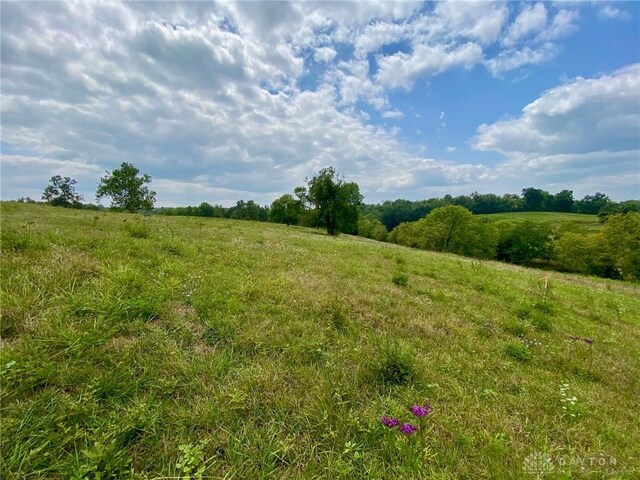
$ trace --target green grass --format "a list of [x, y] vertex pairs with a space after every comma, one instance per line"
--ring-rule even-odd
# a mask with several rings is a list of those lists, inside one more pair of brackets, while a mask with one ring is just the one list
[[491, 221], [529, 221], [550, 224], [560, 224], [565, 222], [574, 223], [585, 227], [589, 229], [597, 229], [601, 224], [597, 215], [578, 214], [574, 213], [550, 212], [510, 212], [508, 213], [500, 213], [479, 215], [480, 217], [489, 219]]
[[[638, 478], [640, 457], [638, 411], [640, 289], [635, 285], [550, 272], [548, 290], [543, 289], [545, 272], [410, 249], [349, 236], [331, 238], [315, 230], [250, 222], [184, 217], [162, 217], [68, 210], [38, 205], [2, 203], [2, 309], [0, 361], [1, 401], [0, 478], [145, 478], [184, 475], [242, 479], [247, 478], [536, 478], [522, 470], [525, 457], [538, 451], [552, 456], [557, 469], [547, 478], [601, 478], [609, 473], [593, 458], [615, 458], [615, 478]], [[434, 407], [421, 432], [408, 438], [379, 425], [381, 414], [410, 420], [409, 405], [428, 402]], [[593, 338], [593, 345], [568, 337]]]

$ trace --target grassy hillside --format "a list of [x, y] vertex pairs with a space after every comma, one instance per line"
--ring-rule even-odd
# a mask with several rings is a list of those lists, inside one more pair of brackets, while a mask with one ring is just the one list
[[[640, 457], [638, 411], [640, 289], [635, 285], [553, 273], [545, 280], [545, 272], [415, 250], [348, 236], [331, 238], [313, 230], [271, 224], [187, 217], [171, 218], [67, 210], [44, 206], [2, 203], [2, 337], [0, 359], [2, 424], [0, 478], [150, 478], [183, 474], [213, 478], [531, 478], [551, 467], [549, 478], [638, 478]], [[407, 436], [379, 424], [382, 414], [412, 422], [409, 406], [427, 403], [433, 408], [417, 434]], [[535, 462], [549, 457], [551, 465]]]
[[565, 222], [575, 223], [591, 229], [598, 228], [601, 224], [597, 215], [591, 215], [571, 213], [553, 212], [511, 212], [507, 213], [503, 213], [479, 215], [481, 217], [486, 218], [492, 221], [528, 221], [551, 224], [559, 224]]

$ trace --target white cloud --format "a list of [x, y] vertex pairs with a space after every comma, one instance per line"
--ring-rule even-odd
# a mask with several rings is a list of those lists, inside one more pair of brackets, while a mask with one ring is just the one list
[[382, 117], [385, 118], [397, 119], [405, 117], [404, 116], [404, 115], [401, 111], [397, 110], [390, 110], [382, 113]]
[[403, 87], [407, 90], [411, 88], [419, 76], [426, 73], [437, 74], [451, 68], [460, 67], [468, 69], [477, 63], [482, 59], [482, 48], [477, 44], [469, 42], [459, 46], [442, 44], [438, 45], [418, 45], [411, 54], [399, 53], [389, 56], [378, 56], [379, 71], [376, 76], [377, 81], [383, 86], [393, 88]]
[[495, 150], [506, 154], [515, 153], [541, 154], [568, 153], [608, 150], [631, 150], [638, 147], [640, 136], [640, 63], [616, 71], [612, 74], [590, 79], [579, 78], [544, 92], [538, 99], [524, 107], [520, 117], [502, 120], [490, 125], [481, 125], [473, 142], [477, 150]]
[[317, 62], [325, 62], [329, 63], [335, 58], [337, 54], [336, 50], [330, 47], [322, 47], [315, 50], [314, 59]]
[[551, 41], [568, 35], [576, 31], [578, 27], [575, 23], [579, 17], [579, 13], [575, 10], [560, 9], [555, 15], [550, 25], [536, 37], [536, 41]]
[[544, 184], [554, 178], [570, 183], [593, 182], [594, 178], [615, 172], [628, 176], [627, 189], [638, 182], [638, 164], [640, 157], [640, 64], [635, 64], [596, 78], [585, 79], [580, 77], [544, 92], [538, 99], [524, 107], [519, 117], [504, 119], [492, 124], [480, 125], [472, 144], [475, 150], [500, 152], [508, 158], [493, 173], [494, 177], [530, 177], [538, 179], [530, 183]]
[[557, 49], [553, 43], [547, 43], [535, 48], [525, 47], [521, 49], [512, 49], [503, 51], [495, 57], [485, 60], [484, 64], [494, 76], [499, 77], [505, 72], [516, 69], [528, 65], [537, 65], [548, 61], [555, 56]]
[[459, 36], [478, 41], [483, 44], [489, 44], [496, 40], [508, 18], [508, 9], [506, 4], [499, 2], [470, 2], [445, 1], [436, 3], [435, 12], [441, 19], [446, 30]]
[[629, 13], [625, 11], [608, 4], [606, 4], [599, 9], [598, 13], [598, 17], [602, 19], [624, 20], [628, 20], [632, 17]]
[[[462, 188], [494, 172], [483, 165], [439, 161], [423, 162], [419, 147], [406, 144], [399, 129], [371, 124], [367, 103], [383, 118], [399, 119], [404, 115], [391, 101], [390, 88], [412, 89], [417, 82], [452, 69], [469, 69], [481, 63], [497, 76], [506, 71], [547, 61], [558, 51], [554, 40], [575, 30], [577, 14], [562, 7], [542, 23], [541, 6], [526, 6], [510, 27], [508, 10], [520, 7], [502, 2], [441, 2], [434, 4], [386, 2], [223, 2], [215, 5], [199, 2], [165, 3], [2, 3], [2, 196], [20, 196], [14, 192], [39, 192], [53, 174], [77, 176], [80, 190], [91, 191], [104, 170], [129, 160], [153, 176], [160, 203], [233, 202], [241, 197], [266, 202], [291, 189], [320, 168], [330, 164], [360, 183], [369, 202], [381, 191], [386, 196], [416, 195], [428, 188]], [[600, 121], [599, 131], [614, 131], [626, 120], [614, 115]], [[505, 49], [498, 41], [506, 31], [514, 43]], [[485, 136], [505, 146], [489, 128]], [[382, 47], [398, 43], [392, 53]]]
[[512, 46], [528, 35], [539, 32], [545, 27], [547, 20], [547, 10], [543, 3], [538, 3], [531, 5], [525, 4], [522, 10], [514, 22], [509, 28], [506, 34], [502, 40], [502, 44], [508, 47]]

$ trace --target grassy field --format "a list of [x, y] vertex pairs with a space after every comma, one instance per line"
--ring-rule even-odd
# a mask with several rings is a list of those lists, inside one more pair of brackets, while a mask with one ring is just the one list
[[528, 221], [551, 224], [559, 224], [565, 222], [574, 223], [585, 227], [589, 229], [597, 229], [601, 224], [597, 215], [591, 215], [571, 213], [553, 212], [511, 212], [509, 213], [503, 213], [480, 215], [478, 216], [494, 221]]
[[[128, 215], [68, 210], [38, 205], [2, 203], [2, 337], [0, 353], [1, 405], [0, 478], [256, 478], [432, 478], [436, 479], [637, 478], [640, 473], [640, 426], [638, 422], [640, 289], [631, 284], [539, 271], [410, 249], [348, 236], [331, 238], [311, 229], [217, 219]], [[379, 423], [384, 414], [422, 427], [415, 435], [404, 435]], [[433, 411], [419, 422], [407, 409], [427, 402]]]

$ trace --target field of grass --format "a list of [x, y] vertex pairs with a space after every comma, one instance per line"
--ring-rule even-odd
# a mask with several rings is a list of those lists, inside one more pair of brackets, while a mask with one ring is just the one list
[[585, 227], [589, 229], [597, 229], [601, 224], [597, 215], [578, 214], [574, 213], [550, 212], [510, 212], [508, 213], [503, 213], [480, 215], [478, 216], [494, 221], [528, 221], [551, 224], [560, 224], [564, 222], [574, 223]]
[[[640, 475], [639, 375], [640, 288], [632, 284], [540, 271], [405, 248], [349, 236], [331, 238], [315, 230], [271, 224], [190, 217], [161, 217], [67, 210], [39, 205], [1, 204], [2, 235], [0, 379], [1, 393], [0, 478], [17, 478], [256, 478], [433, 479], [636, 478]], [[380, 424], [382, 414], [417, 424], [408, 407], [427, 403], [433, 407], [418, 433], [408, 436]]]

